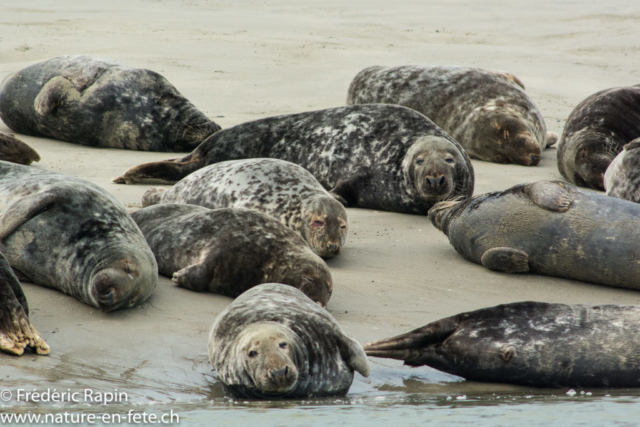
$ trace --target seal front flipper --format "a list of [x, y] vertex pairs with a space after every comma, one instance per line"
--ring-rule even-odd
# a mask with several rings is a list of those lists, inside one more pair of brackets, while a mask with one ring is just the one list
[[363, 377], [368, 377], [370, 373], [370, 367], [365, 353], [361, 344], [354, 339], [345, 336], [343, 341], [339, 342], [339, 350], [342, 358], [353, 370], [359, 372]]
[[212, 274], [211, 273], [210, 268], [207, 268], [207, 261], [190, 265], [174, 273], [172, 279], [178, 286], [194, 291], [199, 292], [210, 290], [209, 285], [211, 281]]
[[552, 146], [557, 143], [558, 139], [559, 139], [558, 134], [548, 131], [546, 137], [546, 148]]
[[45, 116], [52, 113], [57, 108], [66, 104], [79, 100], [81, 96], [80, 92], [75, 87], [71, 81], [61, 76], [56, 76], [47, 82], [41, 89], [34, 102], [34, 107], [37, 113], [42, 116]]
[[358, 178], [339, 179], [338, 183], [328, 192], [345, 207], [357, 205], [358, 193], [355, 184]]
[[28, 165], [35, 161], [36, 162], [40, 161], [41, 159], [40, 155], [31, 147], [22, 141], [16, 138], [11, 134], [6, 134], [0, 133], [0, 160], [3, 160], [19, 164]]
[[142, 201], [142, 206], [145, 207], [161, 203], [162, 197], [167, 190], [167, 189], [162, 187], [152, 187], [143, 194]]
[[573, 196], [557, 182], [544, 181], [540, 181], [524, 186], [523, 191], [529, 198], [532, 202], [544, 209], [557, 212], [566, 212], [573, 201]]
[[119, 184], [134, 184], [138, 183], [161, 184], [174, 184], [182, 179], [202, 166], [197, 159], [184, 161], [181, 159], [173, 159], [164, 161], [154, 162], [139, 165], [126, 170], [123, 175], [112, 179], [112, 182]]
[[483, 266], [492, 270], [502, 271], [508, 273], [525, 273], [529, 271], [529, 267], [528, 254], [523, 251], [517, 249], [506, 247], [498, 247], [487, 250], [481, 257], [481, 263]]
[[64, 197], [58, 193], [48, 192], [42, 192], [30, 195], [10, 205], [7, 210], [0, 215], [0, 240], [4, 240], [16, 230], [21, 225], [36, 216], [50, 208], [55, 204], [63, 201]]

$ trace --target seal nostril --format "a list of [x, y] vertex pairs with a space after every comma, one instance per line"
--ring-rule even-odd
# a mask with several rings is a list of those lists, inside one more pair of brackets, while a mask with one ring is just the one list
[[531, 155], [530, 157], [532, 164], [537, 164], [539, 162], [540, 158], [540, 156], [535, 155]]

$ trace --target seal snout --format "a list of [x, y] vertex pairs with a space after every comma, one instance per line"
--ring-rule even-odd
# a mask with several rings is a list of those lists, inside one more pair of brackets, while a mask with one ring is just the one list
[[103, 311], [108, 312], [119, 309], [132, 307], [144, 301], [155, 288], [154, 274], [146, 275], [144, 269], [140, 270], [140, 266], [136, 263], [129, 259], [121, 259], [105, 268], [101, 269], [93, 278], [91, 282], [90, 292], [96, 301], [98, 307]]
[[441, 194], [445, 192], [448, 188], [448, 184], [446, 176], [443, 174], [435, 174], [431, 175], [426, 175], [426, 185], [430, 192], [434, 194]]

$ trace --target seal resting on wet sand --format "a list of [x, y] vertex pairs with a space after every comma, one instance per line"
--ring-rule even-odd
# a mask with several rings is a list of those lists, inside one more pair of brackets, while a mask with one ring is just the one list
[[157, 281], [157, 264], [142, 234], [120, 202], [99, 186], [81, 179], [35, 168], [0, 161], [0, 249], [20, 279], [59, 290], [78, 299], [84, 303], [108, 311], [136, 306], [146, 300], [155, 289]]
[[157, 260], [160, 273], [171, 278], [179, 286], [195, 291], [209, 291], [232, 297], [236, 297], [254, 286], [268, 282], [278, 282], [298, 288], [314, 301], [325, 307], [331, 296], [333, 284], [330, 272], [324, 261], [311, 250], [298, 234], [284, 226], [278, 221], [262, 213], [246, 209], [224, 208], [213, 210], [194, 205], [168, 203], [151, 206], [135, 212], [131, 215], [142, 231]]
[[478, 68], [447, 66], [418, 66], [408, 65], [393, 67], [372, 66], [360, 71], [352, 81], [348, 90], [347, 104], [385, 103], [401, 105], [415, 110], [427, 116], [463, 146], [471, 158], [500, 163], [513, 163], [532, 167], [539, 163], [542, 150], [554, 144], [558, 138], [557, 134], [548, 132], [542, 114], [533, 101], [524, 90], [524, 84], [516, 77], [509, 73]]
[[368, 360], [360, 344], [355, 340], [346, 336], [332, 315], [312, 302], [297, 289], [279, 284], [272, 283], [258, 286], [246, 292], [229, 305], [215, 320], [209, 338], [209, 358], [227, 392], [235, 397], [272, 399], [277, 398], [301, 398], [345, 395], [351, 386], [355, 370], [367, 377], [370, 371]]
[[142, 204], [146, 206], [161, 203], [175, 203], [199, 205], [212, 209], [229, 207], [253, 209], [273, 217], [299, 234], [320, 257], [328, 258], [338, 254], [346, 242], [348, 234], [348, 222], [346, 209], [305, 169], [295, 164], [277, 159], [248, 159], [243, 160], [220, 162], [203, 168], [189, 175], [168, 190], [161, 187], [152, 188], [144, 194]]
[[14, 135], [8, 134], [0, 133], [0, 160], [24, 165], [28, 165], [35, 161], [36, 162], [40, 161], [40, 155], [31, 147], [22, 141], [14, 137]]
[[464, 201], [443, 202], [433, 207], [429, 216], [434, 226], [446, 234], [454, 248], [465, 257], [490, 269], [511, 273], [530, 272], [611, 286], [640, 290], [640, 247], [640, 205], [627, 201], [592, 192], [582, 191], [570, 184], [558, 181], [541, 181], [533, 183], [517, 185], [505, 191], [483, 194]]
[[427, 366], [471, 380], [514, 384], [538, 387], [640, 387], [640, 365], [638, 359], [640, 348], [640, 306], [608, 305], [571, 305], [536, 302], [521, 302], [496, 306], [460, 314], [437, 321], [402, 335], [365, 344], [364, 348], [368, 356], [403, 360], [406, 366]]
[[604, 178], [604, 187], [607, 195], [618, 198], [640, 203], [640, 138], [637, 138], [628, 144], [624, 145], [623, 149], [610, 164], [605, 173]]
[[220, 131], [210, 137], [190, 154], [180, 159], [143, 164], [127, 170], [122, 177], [113, 179], [117, 183], [174, 183], [202, 167], [227, 160], [266, 157], [289, 161], [305, 168], [328, 190], [345, 205], [405, 213], [425, 214], [432, 205], [439, 201], [459, 196], [469, 197], [473, 192], [474, 180], [473, 166], [463, 148], [453, 139], [424, 116], [407, 108], [389, 105], [357, 105], [274, 117], [253, 121]]
[[8, 76], [0, 86], [0, 117], [9, 128], [16, 132], [29, 135], [42, 136], [90, 146], [150, 151], [190, 151], [211, 134], [219, 130], [219, 126], [209, 119], [184, 97], [164, 77], [150, 70], [127, 67], [111, 60], [99, 59], [81, 55], [58, 57], [32, 65]]

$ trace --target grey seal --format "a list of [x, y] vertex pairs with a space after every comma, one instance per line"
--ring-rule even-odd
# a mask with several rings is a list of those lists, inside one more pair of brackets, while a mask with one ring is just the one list
[[548, 131], [541, 112], [525, 91], [524, 85], [516, 76], [505, 72], [476, 68], [449, 66], [422, 66], [408, 65], [393, 67], [372, 66], [360, 71], [353, 79], [348, 89], [347, 104], [385, 103], [401, 105], [415, 110], [427, 116], [463, 146], [471, 158], [500, 163], [513, 163], [528, 166], [539, 164], [542, 150], [556, 142], [558, 138], [556, 134]]
[[222, 161], [265, 157], [285, 160], [302, 166], [345, 205], [405, 213], [425, 214], [432, 205], [438, 201], [460, 196], [468, 197], [473, 193], [474, 175], [470, 160], [461, 146], [426, 117], [407, 108], [389, 105], [357, 105], [268, 118], [242, 124], [218, 132], [208, 138], [190, 154], [180, 159], [143, 164], [127, 170], [123, 176], [113, 179], [118, 183], [174, 183], [202, 167]]
[[198, 205], [212, 209], [228, 207], [245, 208], [262, 212], [276, 218], [283, 224], [300, 234], [316, 254], [328, 258], [338, 254], [346, 242], [348, 234], [348, 221], [346, 209], [305, 169], [295, 164], [277, 159], [247, 159], [217, 163], [198, 170], [184, 178], [168, 190], [160, 187], [150, 189], [143, 196], [143, 207], [159, 203], [177, 203]]
[[267, 215], [247, 209], [223, 208], [213, 210], [194, 205], [166, 203], [152, 206], [133, 212], [132, 216], [144, 234], [157, 260], [160, 273], [171, 278], [179, 286], [195, 291], [209, 291], [232, 297], [236, 297], [254, 286], [268, 282], [278, 282], [301, 289], [312, 300], [325, 307], [331, 296], [333, 284], [329, 269], [321, 258], [314, 254], [298, 234]]
[[29, 309], [27, 301], [21, 286], [5, 257], [0, 252], [0, 350], [16, 355], [23, 355], [25, 348], [30, 348], [38, 354], [48, 354], [50, 350], [48, 345], [29, 321]]
[[11, 134], [0, 133], [0, 160], [19, 164], [28, 165], [33, 162], [37, 162], [41, 160], [40, 155], [31, 147]]
[[0, 161], [0, 249], [20, 279], [59, 290], [78, 299], [84, 303], [108, 311], [136, 306], [146, 300], [157, 286], [157, 264], [142, 234], [120, 202], [99, 186], [81, 179], [34, 168]]
[[205, 116], [160, 74], [149, 70], [127, 67], [111, 60], [94, 58], [82, 55], [58, 57], [29, 66], [5, 78], [0, 88], [0, 117], [9, 128], [16, 132], [29, 135], [49, 137], [69, 142], [91, 146], [149, 151], [190, 151], [220, 127]]
[[279, 284], [263, 284], [244, 293], [225, 309], [214, 321], [209, 338], [209, 358], [220, 380], [229, 394], [236, 397], [255, 398], [300, 398], [345, 395], [352, 384], [355, 370], [367, 377], [370, 371], [368, 360], [360, 344], [355, 340], [346, 336], [332, 315], [316, 305], [297, 289]]
[[640, 387], [640, 373], [637, 356], [640, 349], [640, 306], [606, 305], [571, 305], [536, 302], [519, 302], [472, 311], [442, 319], [402, 335], [365, 344], [364, 348], [368, 356], [404, 360], [405, 365], [414, 366], [428, 365], [436, 369], [463, 377], [469, 380], [505, 383], [538, 387]]
[[559, 146], [557, 160], [558, 168], [562, 176], [573, 184], [584, 187], [604, 190], [604, 175], [611, 162], [622, 150], [624, 145], [640, 136], [640, 87], [618, 87], [603, 90], [591, 95], [578, 104], [567, 119]]
[[483, 194], [464, 201], [443, 202], [433, 207], [429, 216], [434, 226], [446, 234], [454, 248], [465, 257], [490, 269], [511, 273], [531, 272], [606, 285], [640, 290], [640, 263], [636, 262], [640, 257], [640, 205], [593, 192], [582, 191], [570, 184], [558, 181], [540, 181], [534, 183], [517, 185], [505, 191]]
[[607, 195], [635, 202], [640, 204], [640, 137], [625, 145], [622, 150], [610, 164], [605, 173], [604, 178], [604, 187]]

